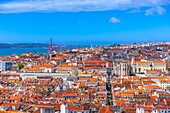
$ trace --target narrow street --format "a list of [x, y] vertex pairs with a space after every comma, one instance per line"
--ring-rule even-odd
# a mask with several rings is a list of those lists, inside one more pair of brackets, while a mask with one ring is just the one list
[[107, 71], [107, 81], [106, 85], [107, 93], [107, 98], [106, 102], [107, 100], [106, 104], [109, 105], [113, 105], [113, 101], [112, 92], [112, 87], [111, 78], [112, 74], [111, 71], [112, 73], [111, 68], [108, 68]]

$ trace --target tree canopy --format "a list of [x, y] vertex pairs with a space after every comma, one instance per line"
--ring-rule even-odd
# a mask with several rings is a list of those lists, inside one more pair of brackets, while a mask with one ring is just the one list
[[18, 64], [19, 71], [20, 70], [25, 67], [24, 66], [23, 64], [22, 64]]

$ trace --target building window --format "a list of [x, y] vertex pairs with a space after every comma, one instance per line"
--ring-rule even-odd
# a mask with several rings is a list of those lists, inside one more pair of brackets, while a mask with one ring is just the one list
[[141, 68], [139, 68], [139, 72], [141, 72]]

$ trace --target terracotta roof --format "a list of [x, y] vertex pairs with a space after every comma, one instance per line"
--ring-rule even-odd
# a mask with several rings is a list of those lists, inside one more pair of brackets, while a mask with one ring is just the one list
[[105, 107], [101, 107], [99, 111], [99, 113], [113, 113], [113, 106], [103, 106]]

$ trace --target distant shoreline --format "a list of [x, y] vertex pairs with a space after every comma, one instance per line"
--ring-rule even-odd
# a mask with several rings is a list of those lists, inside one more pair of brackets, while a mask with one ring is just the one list
[[19, 44], [10, 44], [0, 43], [0, 47], [1, 49], [6, 48], [28, 48], [41, 47], [48, 47], [48, 44], [38, 44], [40, 43], [32, 44], [31, 43], [29, 44], [30, 43], [26, 44], [27, 43]]
[[[11, 56], [13, 54], [19, 54], [17, 55], [23, 54], [27, 52], [30, 52], [35, 54], [39, 53], [44, 55], [45, 54], [48, 52], [48, 46], [50, 45], [46, 44], [37, 44], [39, 45], [35, 44], [31, 44], [27, 45], [28, 44], [21, 44], [23, 45], [19, 44], [17, 44], [13, 45], [15, 44], [1, 45], [0, 43], [0, 56]], [[59, 50], [63, 50], [67, 49], [68, 50], [76, 48], [79, 48], [78, 46], [68, 46], [64, 47], [60, 47], [56, 48]], [[91, 47], [89, 46], [83, 46], [81, 47], [80, 48], [87, 47]]]

